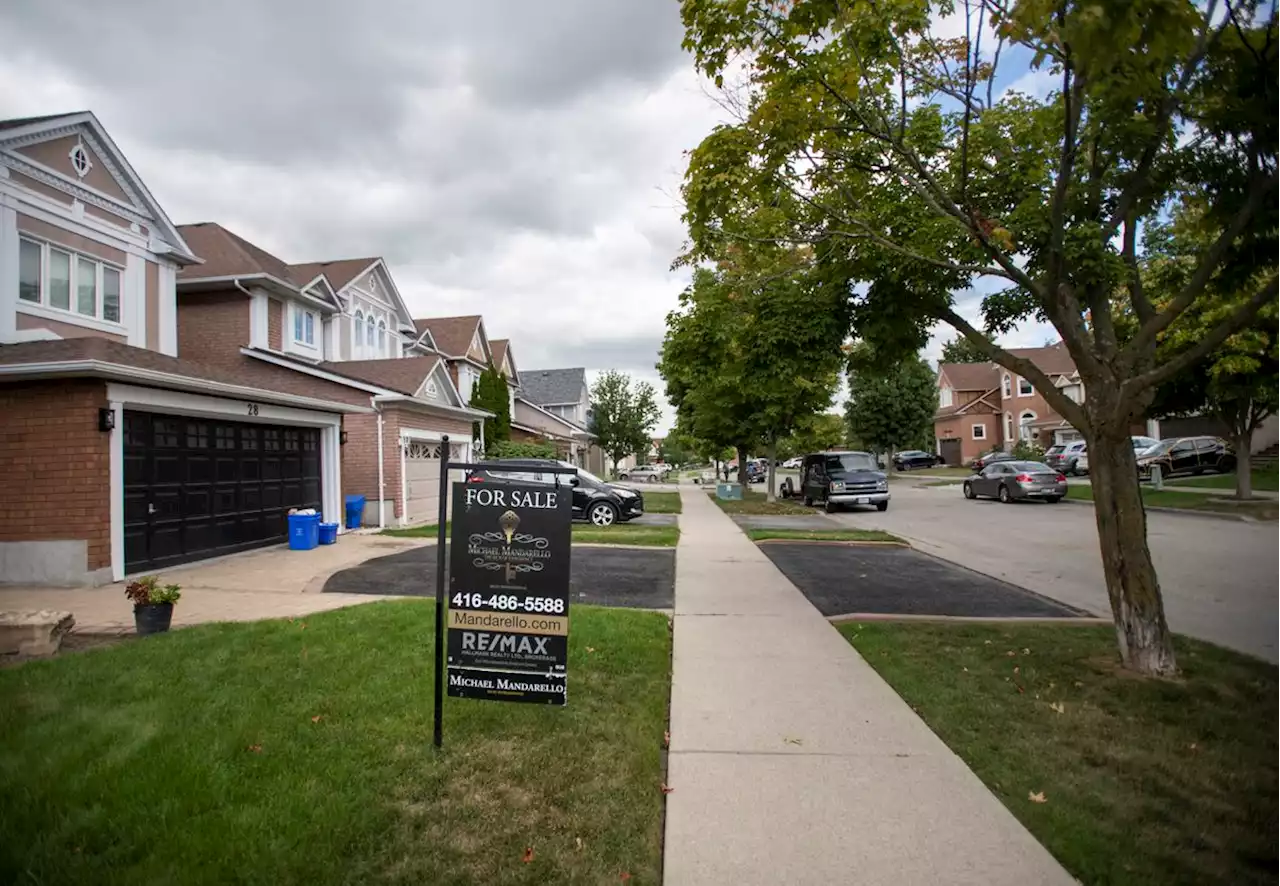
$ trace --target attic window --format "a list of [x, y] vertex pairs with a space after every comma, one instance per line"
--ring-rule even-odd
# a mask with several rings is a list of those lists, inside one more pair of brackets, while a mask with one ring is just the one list
[[368, 282], [368, 287], [370, 293], [377, 294], [378, 292], [378, 285], [376, 276], [370, 275]]
[[82, 144], [78, 143], [70, 150], [69, 156], [72, 166], [78, 177], [82, 178], [91, 170], [93, 165], [87, 151]]

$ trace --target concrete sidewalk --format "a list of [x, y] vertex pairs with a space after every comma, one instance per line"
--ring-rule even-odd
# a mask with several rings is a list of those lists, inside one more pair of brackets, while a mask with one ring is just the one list
[[716, 884], [920, 884], [1040, 886], [1075, 882], [1047, 852], [698, 487], [682, 489], [681, 539], [677, 551], [674, 644], [664, 881], [669, 886]]

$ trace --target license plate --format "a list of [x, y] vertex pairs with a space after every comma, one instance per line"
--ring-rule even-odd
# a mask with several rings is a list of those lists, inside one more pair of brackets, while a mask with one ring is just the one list
[[855, 504], [863, 505], [869, 503], [869, 499], [865, 497], [857, 497], [855, 500]]

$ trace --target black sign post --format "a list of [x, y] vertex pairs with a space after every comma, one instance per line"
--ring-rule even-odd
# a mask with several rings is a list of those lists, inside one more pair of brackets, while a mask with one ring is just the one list
[[[566, 704], [572, 499], [574, 467], [539, 467], [537, 472], [555, 476], [555, 485], [514, 482], [465, 482], [454, 485], [452, 516], [448, 516], [449, 465], [448, 438], [442, 438], [436, 597], [435, 651], [447, 648], [448, 696], [453, 697], [555, 705]], [[440, 748], [445, 669], [437, 656], [434, 669], [435, 685], [434, 744]], [[447, 645], [444, 637], [446, 522], [451, 522]], [[458, 465], [465, 470], [511, 471], [511, 465], [471, 463]]]

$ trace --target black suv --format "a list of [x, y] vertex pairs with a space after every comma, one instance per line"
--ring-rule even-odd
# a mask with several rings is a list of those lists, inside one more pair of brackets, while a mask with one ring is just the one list
[[1150, 478], [1153, 466], [1160, 466], [1163, 476], [1180, 473], [1190, 473], [1199, 474], [1207, 470], [1224, 473], [1234, 471], [1236, 467], [1236, 454], [1225, 441], [1215, 437], [1200, 436], [1167, 439], [1137, 455], [1137, 467], [1139, 475], [1142, 479]]
[[506, 484], [511, 483], [567, 484], [573, 488], [573, 517], [600, 526], [607, 526], [643, 515], [643, 495], [638, 491], [605, 482], [582, 468], [576, 468], [576, 474], [555, 474], [539, 470], [550, 467], [575, 467], [567, 462], [544, 459], [489, 459], [488, 464], [498, 464], [510, 469], [501, 471], [482, 469], [472, 471], [467, 481], [471, 483]]
[[846, 506], [874, 504], [878, 511], [887, 511], [890, 499], [887, 476], [879, 467], [876, 456], [865, 452], [831, 451], [806, 455], [801, 468], [800, 493], [806, 506], [810, 506], [816, 501], [822, 501], [828, 514]]

